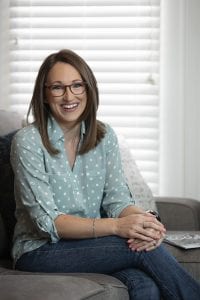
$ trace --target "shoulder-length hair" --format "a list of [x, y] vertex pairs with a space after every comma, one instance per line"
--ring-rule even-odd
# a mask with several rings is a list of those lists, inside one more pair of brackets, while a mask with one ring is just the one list
[[98, 108], [99, 102], [99, 96], [96, 78], [95, 77], [91, 69], [85, 61], [78, 55], [72, 51], [67, 49], [65, 49], [55, 53], [51, 54], [45, 59], [40, 68], [36, 79], [32, 97], [28, 111], [28, 118], [31, 112], [32, 112], [34, 119], [35, 124], [39, 131], [44, 145], [47, 150], [51, 155], [55, 155], [59, 153], [59, 151], [53, 147], [49, 139], [47, 127], [48, 119], [51, 112], [48, 103], [45, 103], [45, 85], [47, 78], [49, 72], [52, 68], [57, 62], [61, 62], [66, 63], [71, 65], [78, 71], [86, 85], [87, 101], [85, 109], [82, 114], [77, 121], [77, 124], [84, 120], [85, 124], [85, 129], [86, 129], [83, 142], [78, 153], [82, 154], [86, 153], [97, 145], [105, 135], [105, 125], [96, 119], [96, 113]]

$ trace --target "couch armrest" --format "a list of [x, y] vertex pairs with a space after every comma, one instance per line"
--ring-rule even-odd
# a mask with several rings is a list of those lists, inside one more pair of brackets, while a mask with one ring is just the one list
[[163, 223], [166, 227], [167, 230], [200, 230], [200, 201], [193, 199], [188, 198], [170, 197], [155, 197], [155, 199], [159, 214], [161, 218]]

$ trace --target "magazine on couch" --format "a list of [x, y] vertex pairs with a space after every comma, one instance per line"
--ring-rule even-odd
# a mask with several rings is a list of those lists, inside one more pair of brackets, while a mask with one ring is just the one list
[[172, 245], [183, 248], [184, 249], [189, 249], [200, 248], [200, 231], [168, 231], [165, 238], [165, 242], [166, 242]]

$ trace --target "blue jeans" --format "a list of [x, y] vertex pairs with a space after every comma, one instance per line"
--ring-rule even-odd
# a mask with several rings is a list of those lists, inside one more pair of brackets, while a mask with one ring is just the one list
[[128, 288], [131, 300], [157, 300], [161, 297], [166, 300], [196, 300], [200, 299], [200, 284], [195, 281], [168, 252], [163, 245], [152, 251], [148, 252], [135, 252], [129, 249], [125, 239], [115, 236], [111, 236], [94, 239], [72, 240], [61, 240], [54, 244], [48, 243], [33, 251], [23, 254], [18, 260], [16, 264], [16, 269], [34, 272], [63, 272], [67, 273], [73, 272], [103, 273], [114, 276], [121, 280]]

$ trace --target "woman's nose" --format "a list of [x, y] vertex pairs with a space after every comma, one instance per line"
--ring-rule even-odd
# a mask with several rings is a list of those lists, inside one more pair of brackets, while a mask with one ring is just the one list
[[63, 96], [65, 100], [66, 98], [67, 100], [73, 97], [73, 92], [72, 94], [71, 90], [69, 86], [65, 86], [65, 92]]

